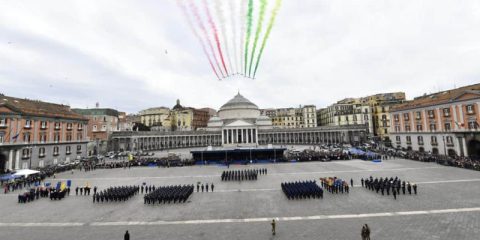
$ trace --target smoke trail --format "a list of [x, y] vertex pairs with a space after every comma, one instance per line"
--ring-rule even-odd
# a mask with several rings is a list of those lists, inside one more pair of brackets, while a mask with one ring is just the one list
[[203, 1], [203, 2], [206, 13], [208, 20], [213, 32], [215, 41], [216, 41], [217, 49], [220, 56], [223, 67], [227, 76], [229, 75], [228, 71], [225, 64], [223, 53], [221, 48], [220, 41], [218, 35], [217, 29], [215, 23], [214, 23], [207, 4], [206, 0]]
[[215, 49], [214, 51], [213, 45], [208, 36], [208, 34], [204, 24], [199, 14], [199, 13], [198, 9], [193, 0], [191, 1], [190, 2], [190, 8], [191, 8], [199, 26], [204, 36], [205, 40], [209, 46], [212, 55], [220, 73], [221, 73], [222, 77], [225, 77], [224, 73], [223, 73], [218, 60], [215, 54]]
[[189, 26], [195, 36], [200, 43], [203, 51], [206, 56], [211, 67], [214, 73], [219, 80], [220, 78], [220, 77], [216, 70], [214, 66], [211, 58], [207, 50], [204, 42], [196, 30], [193, 25], [193, 21], [189, 16], [188, 11], [185, 5], [180, 1], [177, 2], [181, 9], [184, 16], [187, 20]]
[[248, 51], [250, 39], [252, 23], [253, 2], [253, 1], [254, 0], [249, 0], [248, 4], [247, 21], [247, 25], [246, 38], [244, 55], [244, 72], [245, 76], [247, 75], [246, 70], [247, 72], [248, 56]]
[[250, 59], [249, 71], [248, 75], [250, 78], [251, 74], [251, 70], [253, 62], [253, 59], [257, 45], [257, 44], [262, 28], [263, 21], [265, 13], [266, 3], [267, 5], [266, 0], [260, 0], [260, 5], [259, 18], [257, 24], [257, 29], [255, 35], [253, 46]]
[[238, 18], [241, 27], [240, 32], [241, 36], [240, 37], [240, 43], [239, 48], [240, 46], [239, 53], [239, 58], [240, 62], [239, 71], [242, 72], [242, 69], [244, 65], [244, 58], [242, 57], [244, 54], [245, 37], [246, 25], [241, 23], [243, 22], [242, 20], [246, 19], [247, 13], [246, 14], [247, 1], [241, 0], [239, 0], [240, 4], [240, 9], [239, 20]]
[[272, 11], [272, 15], [270, 17], [267, 29], [263, 39], [261, 47], [257, 57], [257, 59], [253, 75], [253, 78], [256, 78], [255, 77], [260, 60], [268, 38], [272, 29], [276, 16], [281, 5], [282, 0], [276, 0], [275, 6], [274, 7]]
[[228, 3], [230, 11], [230, 19], [232, 26], [232, 33], [233, 37], [232, 38], [233, 44], [234, 64], [235, 68], [233, 69], [232, 67], [232, 71], [234, 71], [234, 73], [238, 73], [238, 63], [237, 45], [237, 25], [235, 13], [236, 13], [233, 3], [233, 0], [229, 0]]
[[229, 68], [232, 73], [233, 70], [232, 63], [232, 59], [230, 56], [229, 39], [227, 36], [226, 25], [225, 23], [224, 12], [222, 9], [222, 2], [225, 0], [216, 0], [215, 3], [215, 7], [217, 14], [218, 19], [221, 32], [222, 39], [224, 43], [226, 56], [228, 61], [227, 61]]

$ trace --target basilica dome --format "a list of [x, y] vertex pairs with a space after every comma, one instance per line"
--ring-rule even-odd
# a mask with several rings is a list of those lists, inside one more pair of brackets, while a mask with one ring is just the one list
[[239, 93], [237, 95], [222, 106], [218, 112], [219, 118], [223, 120], [234, 119], [257, 119], [260, 115], [259, 107], [244, 97]]

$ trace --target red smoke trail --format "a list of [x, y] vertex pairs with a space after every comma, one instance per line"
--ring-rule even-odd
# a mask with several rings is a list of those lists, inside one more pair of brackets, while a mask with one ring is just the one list
[[217, 77], [219, 80], [220, 78], [220, 77], [216, 70], [214, 66], [211, 58], [210, 55], [209, 55], [204, 42], [194, 27], [191, 19], [188, 14], [188, 11], [184, 5], [179, 1], [178, 0], [178, 4], [182, 10], [182, 11], [184, 15], [187, 20], [189, 26], [197, 39], [200, 43], [203, 51], [206, 56], [213, 71]]
[[212, 19], [208, 6], [206, 0], [203, 1], [203, 2], [205, 10], [207, 15], [208, 21], [213, 31], [218, 51], [219, 54], [225, 71], [227, 76], [229, 75], [225, 63], [220, 43], [216, 26]]
[[199, 12], [197, 6], [195, 5], [193, 0], [190, 1], [190, 6], [193, 11], [193, 13], [202, 32], [203, 33], [207, 43], [208, 43], [210, 49], [212, 54], [220, 73], [221, 73], [222, 77], [225, 77], [224, 73], [222, 71], [215, 53], [215, 51], [213, 47], [213, 45], [208, 36], [207, 30], [206, 29], [199, 14]]

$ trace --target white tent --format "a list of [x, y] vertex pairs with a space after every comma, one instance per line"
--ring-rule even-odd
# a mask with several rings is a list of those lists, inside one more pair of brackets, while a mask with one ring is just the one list
[[24, 169], [16, 171], [13, 175], [16, 176], [23, 176], [28, 177], [28, 176], [33, 174], [40, 173], [39, 171], [28, 169]]

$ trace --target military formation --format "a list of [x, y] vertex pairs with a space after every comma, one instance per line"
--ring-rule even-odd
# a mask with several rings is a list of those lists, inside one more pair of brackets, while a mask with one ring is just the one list
[[335, 177], [329, 177], [325, 178], [320, 178], [320, 181], [323, 188], [327, 191], [333, 194], [344, 193], [349, 193], [350, 186], [347, 182], [339, 178]]
[[405, 196], [407, 192], [410, 196], [412, 193], [412, 189], [415, 196], [417, 193], [417, 185], [413, 183], [403, 181], [397, 177], [384, 178], [382, 177], [374, 179], [371, 175], [369, 178], [361, 179], [362, 186], [372, 191], [375, 191], [377, 194], [381, 193], [383, 195], [392, 193], [395, 200], [401, 192]]
[[323, 198], [323, 189], [319, 186], [317, 185], [315, 181], [299, 181], [301, 182], [295, 181], [297, 182], [290, 182], [282, 183], [281, 186], [282, 190], [289, 200], [304, 199], [309, 198]]
[[125, 201], [137, 194], [139, 191], [139, 186], [122, 186], [120, 187], [111, 187], [97, 193], [95, 192], [93, 196], [93, 202], [101, 203], [106, 202], [121, 201]]
[[144, 196], [144, 204], [152, 204], [159, 203], [157, 204], [176, 203], [184, 203], [194, 191], [194, 185], [177, 185], [175, 186], [167, 186], [159, 187], [155, 190], [149, 193]]
[[236, 181], [253, 180], [257, 180], [259, 174], [262, 175], [266, 175], [267, 173], [267, 169], [265, 168], [261, 168], [263, 169], [253, 169], [235, 170], [223, 171], [221, 176], [221, 180], [224, 181]]
[[69, 189], [67, 188], [60, 190], [60, 189], [41, 187], [35, 187], [37, 188], [32, 188], [27, 192], [18, 195], [18, 203], [24, 203], [31, 202], [40, 198], [50, 198], [50, 200], [60, 200], [64, 198], [65, 196], [69, 194]]

